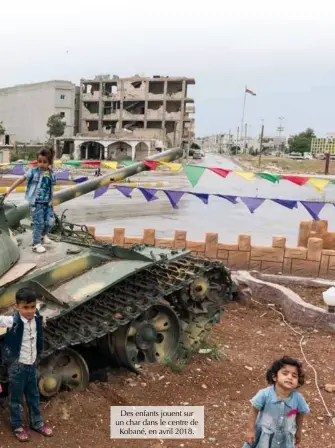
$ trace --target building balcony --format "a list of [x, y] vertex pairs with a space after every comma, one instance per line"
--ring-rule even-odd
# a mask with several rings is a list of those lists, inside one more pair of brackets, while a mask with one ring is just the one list
[[120, 112], [119, 110], [109, 113], [105, 113], [102, 118], [104, 119], [102, 120], [113, 121], [118, 121], [120, 118]]
[[150, 120], [156, 120], [160, 121], [163, 120], [163, 109], [159, 110], [150, 110], [148, 109], [147, 111], [146, 118]]
[[101, 96], [101, 94], [99, 90], [97, 90], [92, 93], [82, 93], [82, 100], [85, 101], [99, 101]]
[[165, 115], [165, 120], [182, 120], [182, 116], [181, 112], [166, 112]]
[[142, 121], [144, 120], [144, 114], [138, 114], [129, 112], [125, 110], [123, 110], [122, 113], [122, 119], [125, 120]]
[[82, 111], [82, 119], [89, 120], [98, 120], [99, 118], [99, 113], [91, 113], [86, 109]]

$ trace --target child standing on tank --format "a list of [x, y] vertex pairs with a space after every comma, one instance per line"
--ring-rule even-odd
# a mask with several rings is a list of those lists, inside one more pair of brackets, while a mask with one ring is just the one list
[[283, 357], [273, 363], [266, 373], [266, 378], [270, 386], [259, 391], [251, 400], [252, 407], [250, 412], [246, 437], [246, 442], [242, 448], [294, 448], [300, 446], [302, 432], [303, 416], [311, 411], [302, 395], [296, 391], [296, 388], [304, 384], [304, 376], [302, 365], [298, 360], [288, 357]]
[[23, 395], [25, 395], [29, 412], [30, 428], [44, 436], [50, 437], [53, 431], [48, 427], [44, 425], [40, 410], [40, 397], [37, 385], [37, 372], [36, 363], [38, 356], [43, 352], [43, 320], [36, 307], [38, 297], [34, 290], [30, 288], [22, 288], [16, 292], [16, 310], [12, 316], [0, 316], [0, 327], [7, 327], [7, 331], [4, 337], [2, 352], [2, 361], [8, 368], [10, 423], [14, 434], [17, 440], [24, 442], [30, 441], [28, 435], [24, 429], [22, 423], [22, 409]]
[[6, 197], [18, 186], [27, 180], [27, 185], [25, 197], [30, 205], [30, 210], [33, 223], [33, 251], [40, 254], [46, 252], [44, 244], [51, 244], [51, 240], [47, 236], [54, 224], [54, 216], [52, 204], [53, 196], [53, 187], [56, 181], [52, 168], [54, 156], [54, 150], [44, 148], [38, 153], [37, 160], [37, 166], [30, 169], [21, 178], [14, 182], [5, 195]]

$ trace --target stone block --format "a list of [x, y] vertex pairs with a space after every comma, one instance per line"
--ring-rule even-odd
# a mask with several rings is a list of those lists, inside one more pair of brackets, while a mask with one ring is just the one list
[[88, 229], [89, 233], [93, 235], [94, 236], [95, 236], [95, 232], [96, 232], [95, 226], [88, 226]]
[[335, 270], [328, 270], [327, 275], [327, 279], [335, 280]]
[[155, 244], [155, 229], [144, 229], [143, 238], [143, 242], [144, 244], [153, 245]]
[[321, 261], [321, 258], [323, 246], [323, 240], [319, 238], [309, 238], [307, 246], [308, 251], [307, 255], [307, 259], [313, 261]]
[[313, 231], [314, 229], [317, 234], [322, 234], [327, 232], [328, 230], [328, 221], [326, 220], [319, 220], [317, 221], [313, 221]]
[[234, 251], [238, 251], [239, 249], [238, 244], [228, 244], [218, 243], [218, 250], [223, 250]]
[[239, 235], [238, 240], [238, 245], [239, 251], [250, 251], [251, 249], [251, 239], [250, 235]]
[[125, 229], [123, 228], [114, 228], [114, 243], [118, 245], [123, 246], [125, 241]]
[[156, 238], [155, 241], [155, 246], [161, 246], [170, 248], [174, 248], [174, 240], [170, 239], [160, 238]]
[[284, 258], [284, 249], [282, 248], [278, 248], [264, 247], [261, 246], [257, 247], [252, 247], [251, 250], [251, 259], [258, 261], [268, 261], [283, 262]]
[[261, 261], [250, 260], [249, 269], [250, 270], [261, 271]]
[[205, 246], [205, 257], [208, 258], [214, 258], [214, 260], [217, 256], [218, 248], [218, 234], [216, 233], [206, 233]]
[[228, 259], [229, 251], [225, 250], [218, 250], [217, 258], [220, 259], [226, 260]]
[[325, 249], [322, 250], [322, 255], [324, 255], [335, 256], [335, 250]]
[[285, 253], [285, 258], [303, 259], [307, 259], [307, 248], [303, 247], [298, 247], [294, 248], [286, 248]]
[[107, 243], [112, 244], [114, 243], [114, 237], [112, 236], [96, 236], [96, 239], [99, 241], [103, 241]]
[[230, 269], [236, 270], [243, 269], [247, 270], [249, 268], [250, 252], [236, 251], [229, 251], [228, 261], [228, 265]]
[[307, 260], [303, 260], [293, 259], [292, 262], [292, 267], [291, 274], [293, 275], [307, 277], [318, 277], [319, 274], [320, 262]]
[[180, 231], [176, 230], [175, 233], [175, 248], [178, 249], [185, 249], [186, 247], [186, 240], [187, 232], [185, 231]]
[[284, 275], [288, 275], [291, 274], [292, 264], [292, 259], [290, 258], [284, 258], [283, 267], [283, 273]]
[[187, 241], [186, 244], [186, 248], [192, 250], [190, 251], [203, 252], [204, 254], [205, 250], [205, 243], [203, 242], [191, 241]]
[[302, 247], [307, 247], [307, 244], [308, 238], [312, 229], [312, 221], [304, 221], [300, 222], [300, 223], [298, 239], [298, 245], [299, 247], [304, 246]]
[[125, 237], [124, 240], [124, 244], [129, 246], [137, 244], [143, 244], [143, 238], [139, 237]]
[[273, 274], [277, 274], [282, 273], [283, 269], [283, 263], [281, 262], [274, 262], [262, 261], [261, 264], [261, 271], [264, 273]]
[[320, 278], [321, 277], [327, 278], [329, 261], [329, 255], [322, 255], [321, 260], [319, 274]]
[[285, 248], [286, 244], [286, 238], [284, 237], [274, 236], [272, 239], [272, 247], [275, 248]]
[[330, 256], [329, 259], [329, 264], [328, 269], [333, 270], [331, 269], [335, 269], [335, 256]]

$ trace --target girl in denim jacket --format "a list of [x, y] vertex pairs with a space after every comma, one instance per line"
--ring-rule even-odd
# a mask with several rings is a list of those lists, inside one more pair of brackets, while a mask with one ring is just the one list
[[33, 223], [33, 251], [40, 254], [46, 251], [43, 244], [52, 244], [47, 235], [51, 230], [54, 224], [54, 216], [52, 204], [53, 196], [53, 187], [56, 182], [55, 176], [52, 170], [54, 151], [49, 149], [43, 149], [38, 153], [37, 160], [37, 166], [30, 169], [19, 179], [11, 186], [5, 196], [8, 196], [12, 190], [27, 180], [27, 185], [25, 198], [29, 202], [30, 206], [31, 215]]
[[301, 363], [297, 360], [287, 357], [283, 357], [282, 359], [275, 361], [269, 370], [267, 371], [266, 378], [270, 386], [259, 391], [251, 400], [252, 407], [250, 413], [248, 427], [246, 437], [246, 442], [242, 448], [294, 448], [299, 446], [302, 434], [303, 415], [310, 412], [308, 405], [302, 395], [296, 391], [296, 388], [304, 384], [304, 376]]

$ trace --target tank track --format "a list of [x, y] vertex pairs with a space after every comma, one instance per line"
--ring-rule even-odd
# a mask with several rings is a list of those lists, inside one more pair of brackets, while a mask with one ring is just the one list
[[[114, 332], [120, 327], [130, 322], [152, 306], [163, 301], [168, 302], [177, 313], [182, 322], [184, 327], [199, 322], [204, 325], [205, 320], [211, 321], [215, 313], [220, 313], [223, 303], [232, 300], [233, 286], [229, 272], [221, 262], [205, 260], [192, 256], [187, 257], [165, 264], [157, 264], [134, 275], [113, 286], [109, 290], [90, 300], [64, 315], [48, 320], [45, 330], [45, 347], [41, 357], [48, 357], [56, 351], [72, 346], [89, 343], [104, 336], [109, 332]], [[210, 288], [214, 293], [204, 300], [200, 301], [190, 295], [190, 286], [198, 278], [205, 278]], [[187, 347], [187, 341], [182, 344]], [[188, 341], [192, 344], [192, 338]]]

